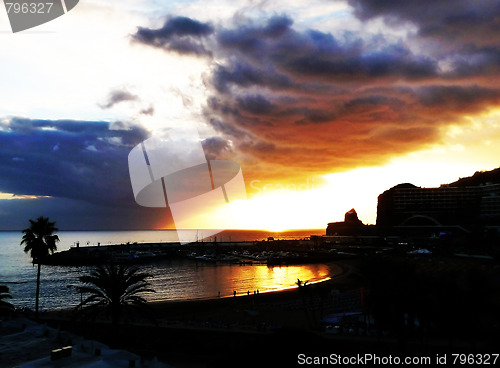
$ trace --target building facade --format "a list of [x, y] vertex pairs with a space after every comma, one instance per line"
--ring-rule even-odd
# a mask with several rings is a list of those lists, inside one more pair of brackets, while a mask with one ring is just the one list
[[409, 184], [401, 184], [384, 192], [378, 197], [377, 220], [377, 226], [382, 229], [398, 227], [414, 228], [421, 227], [456, 227], [466, 231], [471, 231], [478, 227], [500, 224], [500, 184], [484, 184], [476, 186], [456, 186], [444, 185], [438, 188], [422, 188]]

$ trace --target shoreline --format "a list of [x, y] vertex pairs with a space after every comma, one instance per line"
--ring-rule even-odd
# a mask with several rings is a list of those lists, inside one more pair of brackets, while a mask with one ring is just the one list
[[[319, 285], [326, 284], [330, 285], [345, 283], [345, 278], [349, 277], [352, 273], [354, 268], [353, 263], [345, 260], [342, 260], [337, 262], [326, 262], [323, 264], [330, 266], [336, 266], [342, 271], [335, 275], [330, 275], [321, 279], [308, 282], [307, 285]], [[215, 296], [213, 297], [185, 299], [155, 300], [147, 302], [149, 303], [177, 303], [215, 300], [217, 300], [251, 297], [255, 294], [246, 295], [246, 293], [237, 293], [235, 298], [233, 295], [226, 295], [219, 297]], [[284, 293], [298, 289], [297, 284], [281, 288], [261, 291], [256, 295], [269, 295], [273, 294]]]
[[[237, 293], [236, 296], [230, 295], [217, 296], [209, 297], [203, 297], [184, 299], [168, 299], [148, 300], [146, 304], [150, 306], [157, 305], [181, 303], [188, 303], [207, 302], [221, 300], [241, 298], [247, 298], [256, 296], [251, 292], [249, 296], [247, 293]], [[299, 288], [297, 287], [299, 286], [294, 285], [290, 286], [284, 287], [283, 288], [259, 291], [258, 295], [268, 295], [288, 292]], [[65, 312], [72, 311], [76, 309], [77, 305], [70, 307], [63, 307], [53, 308], [40, 311], [46, 314], [58, 312]], [[308, 283], [308, 285], [315, 285], [328, 282], [335, 279], [329, 276], [319, 280], [313, 281]]]
[[[298, 285], [293, 285], [284, 288], [262, 291], [257, 294], [238, 293], [235, 297], [231, 295], [186, 299], [169, 299], [148, 301], [146, 305], [153, 310], [162, 314], [167, 312], [171, 309], [178, 310], [182, 314], [184, 308], [192, 308], [196, 309], [209, 305], [215, 307], [222, 306], [225, 304], [244, 304], [248, 302], [257, 301], [260, 303], [273, 303], [296, 298], [298, 289]], [[307, 285], [313, 288], [336, 288], [344, 291], [352, 289], [353, 285], [349, 278], [354, 269], [353, 262], [344, 261], [326, 264], [335, 264], [341, 271], [336, 275], [330, 275], [320, 280], [309, 282]], [[65, 319], [72, 318], [77, 306], [50, 309], [43, 312], [41, 318], [50, 320], [60, 318]]]
[[[231, 299], [236, 298], [247, 297], [255, 295], [259, 295], [276, 293], [285, 292], [291, 290], [297, 289], [298, 288], [297, 284], [274, 289], [261, 290], [256, 294], [252, 292], [249, 295], [245, 292], [240, 292], [235, 295], [225, 295], [209, 297], [202, 297], [185, 299], [168, 299], [148, 300], [148, 303], [157, 303], [180, 302], [178, 303], [187, 302], [205, 301], [212, 300]], [[308, 285], [314, 285], [327, 282], [332, 280], [337, 277], [339, 277], [344, 274], [342, 273], [335, 276], [328, 276], [321, 279], [308, 282]]]
[[[282, 293], [294, 290], [298, 288], [296, 283], [297, 279], [293, 279], [294, 283], [290, 285], [270, 288], [264, 284], [261, 288], [250, 286], [248, 290], [245, 285], [235, 286], [234, 289], [226, 290], [218, 297], [216, 289], [209, 293], [201, 292], [199, 296], [184, 298], [179, 298], [176, 294], [172, 294], [174, 298], [169, 298], [164, 295], [151, 294], [147, 296], [147, 304], [150, 305], [168, 303], [192, 303], [219, 300], [232, 299], [236, 297], [230, 291], [235, 289], [237, 291], [236, 298], [240, 298], [253, 296], [257, 289], [259, 290], [257, 295], [264, 295]], [[328, 268], [328, 272], [315, 278], [299, 277], [303, 282], [309, 281], [307, 285], [312, 286], [334, 282], [338, 282], [339, 278], [345, 278], [349, 269], [346, 265], [350, 261], [345, 259], [334, 262], [328, 261], [320, 264]], [[74, 304], [45, 308], [40, 311], [45, 314], [58, 313], [58, 312], [65, 313], [75, 310], [79, 304], [76, 300]], [[292, 267], [309, 267], [309, 262], [301, 265], [295, 264], [290, 265], [272, 266], [271, 267], [285, 268]], [[207, 263], [207, 266], [212, 267], [229, 266], [225, 263], [218, 264]], [[245, 266], [248, 267], [270, 267], [265, 265]], [[312, 264], [317, 266], [317, 263]]]

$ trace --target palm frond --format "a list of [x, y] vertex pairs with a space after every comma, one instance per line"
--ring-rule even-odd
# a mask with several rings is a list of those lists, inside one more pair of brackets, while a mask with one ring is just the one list
[[0, 285], [0, 309], [2, 309], [10, 312], [14, 310], [14, 306], [10, 303], [4, 300], [5, 299], [12, 299], [12, 297], [9, 292], [9, 287], [5, 285]]
[[82, 316], [96, 318], [99, 314], [107, 317], [111, 317], [112, 321], [116, 322], [131, 309], [138, 305], [146, 305], [146, 300], [142, 295], [146, 293], [156, 292], [150, 287], [150, 283], [146, 280], [152, 275], [141, 271], [134, 267], [130, 267], [124, 264], [108, 264], [96, 266], [88, 275], [83, 275], [79, 279], [83, 285], [78, 287], [79, 292], [90, 294], [80, 304], [76, 309], [80, 308]]

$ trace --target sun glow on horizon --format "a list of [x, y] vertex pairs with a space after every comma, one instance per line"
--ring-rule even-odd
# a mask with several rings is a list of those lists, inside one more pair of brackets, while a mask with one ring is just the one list
[[233, 202], [216, 209], [206, 217], [208, 221], [200, 222], [201, 217], [193, 218], [193, 228], [248, 229], [265, 229], [269, 231], [283, 231], [287, 229], [311, 229], [325, 228], [329, 222], [343, 221], [345, 212], [355, 207], [361, 221], [366, 224], [376, 224], [377, 196], [398, 184], [407, 182], [422, 187], [438, 187], [443, 184], [455, 181], [462, 177], [473, 175], [476, 170], [490, 170], [499, 167], [500, 147], [487, 143], [496, 136], [500, 136], [497, 121], [500, 117], [500, 109], [478, 117], [469, 118], [470, 125], [452, 125], [443, 131], [441, 144], [436, 144], [424, 150], [413, 152], [393, 159], [384, 165], [373, 167], [360, 167], [344, 172], [325, 175], [313, 185], [297, 185], [285, 181], [281, 184], [271, 183], [267, 184], [258, 180], [246, 185], [248, 189], [255, 189], [255, 183], [258, 182], [260, 190], [250, 194], [248, 199]]
[[30, 195], [22, 195], [10, 193], [6, 193], [0, 192], [0, 200], [19, 200], [28, 199], [47, 198], [51, 198], [50, 196]]

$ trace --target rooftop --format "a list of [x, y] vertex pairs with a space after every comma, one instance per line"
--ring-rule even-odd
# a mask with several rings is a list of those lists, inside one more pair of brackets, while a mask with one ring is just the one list
[[73, 334], [36, 323], [29, 319], [22, 317], [0, 322], [0, 361], [2, 367], [36, 368], [40, 367], [67, 367], [71, 368], [90, 367], [124, 367], [165, 368], [170, 367], [156, 359], [147, 361], [137, 355], [127, 351], [112, 349], [105, 345], [96, 341], [88, 340]]

